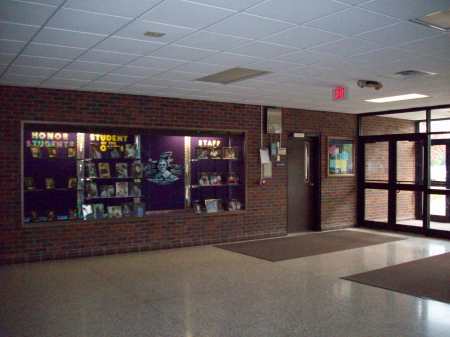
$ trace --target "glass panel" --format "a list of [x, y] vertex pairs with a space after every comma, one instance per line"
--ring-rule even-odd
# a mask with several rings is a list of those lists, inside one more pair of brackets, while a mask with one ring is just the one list
[[435, 230], [450, 231], [450, 217], [446, 217], [447, 211], [446, 213], [448, 199], [447, 195], [430, 194], [430, 213], [431, 217], [430, 222], [430, 228]]
[[388, 182], [389, 162], [389, 146], [388, 142], [378, 142], [374, 143], [365, 143], [365, 178], [366, 182], [372, 181], [373, 182]]
[[[401, 134], [410, 133], [416, 133], [417, 124], [421, 121], [426, 120], [426, 111], [416, 111], [414, 112], [409, 112], [375, 116], [366, 116], [361, 118], [361, 135], [365, 136], [372, 135]], [[424, 132], [426, 131], [423, 127], [419, 132]]]
[[396, 223], [400, 225], [405, 225], [421, 227], [423, 226], [423, 222], [416, 213], [416, 197], [420, 196], [420, 192], [410, 191], [403, 191], [398, 190], [396, 197], [397, 202], [396, 207]]
[[440, 216], [446, 216], [446, 197], [445, 195], [437, 194], [431, 194], [430, 197], [430, 215], [433, 216], [433, 215]]
[[387, 223], [388, 219], [388, 191], [379, 189], [365, 189], [365, 220], [370, 221], [384, 222]]
[[447, 174], [446, 163], [446, 145], [432, 145], [431, 147], [430, 176], [432, 181], [442, 182], [446, 181]]
[[431, 132], [450, 132], [450, 108], [446, 108], [442, 109], [435, 109], [431, 111]]
[[416, 167], [417, 163], [416, 158], [416, 141], [397, 141], [397, 183], [403, 183], [414, 184], [416, 181]]

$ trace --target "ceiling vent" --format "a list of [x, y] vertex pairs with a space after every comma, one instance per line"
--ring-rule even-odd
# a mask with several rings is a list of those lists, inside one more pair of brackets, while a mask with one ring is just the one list
[[436, 75], [436, 73], [423, 71], [417, 70], [405, 70], [396, 73], [391, 77], [402, 79], [410, 79], [420, 77], [431, 76]]
[[214, 83], [224, 84], [228, 84], [248, 79], [271, 73], [268, 71], [236, 67], [217, 73], [213, 74], [197, 79], [197, 81], [209, 82]]
[[450, 32], [450, 10], [445, 10], [447, 11], [442, 11], [434, 12], [420, 18], [414, 19], [410, 21], [432, 28], [437, 29], [441, 31]]

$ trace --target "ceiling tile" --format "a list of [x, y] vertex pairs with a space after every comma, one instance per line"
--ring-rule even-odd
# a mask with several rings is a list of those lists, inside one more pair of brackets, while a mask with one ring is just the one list
[[29, 56], [21, 55], [15, 60], [14, 65], [28, 66], [39, 67], [44, 67], [58, 69], [68, 64], [71, 60], [65, 59], [53, 58], [45, 57]]
[[302, 65], [310, 65], [318, 62], [317, 55], [313, 53], [311, 53], [307, 51], [299, 51], [297, 52], [291, 53], [286, 55], [280, 56], [276, 58], [277, 60], [282, 61], [296, 63]]
[[101, 0], [70, 0], [65, 4], [65, 8], [77, 9], [87, 11], [102, 13], [112, 15], [127, 17], [136, 17], [160, 2], [162, 0], [107, 0], [109, 1]]
[[224, 20], [217, 24], [207, 28], [208, 31], [232, 35], [249, 38], [261, 38], [279, 32], [288, 28], [293, 27], [293, 25], [288, 23], [278, 21], [260, 17], [258, 16], [241, 13]]
[[231, 9], [234, 10], [239, 10], [237, 11], [243, 10], [260, 2], [265, 1], [263, 0], [195, 0], [195, 2], [197, 2], [214, 6]]
[[51, 15], [56, 9], [56, 7], [44, 5], [28, 2], [23, 2], [7, 0], [2, 0], [0, 3], [0, 20], [9, 22], [26, 24], [33, 25], [42, 25]]
[[[117, 36], [142, 40], [153, 42], [161, 43], [165, 43], [172, 42], [181, 38], [194, 31], [195, 30], [190, 28], [164, 24], [153, 22], [141, 20], [137, 20], [128, 25], [116, 33]], [[144, 33], [148, 31], [164, 33], [165, 35], [159, 38], [155, 38], [144, 36]]]
[[83, 87], [83, 89], [89, 89], [101, 91], [112, 91], [117, 90], [123, 88], [127, 84], [110, 82], [98, 81], [93, 81], [95, 82], [90, 82], [90, 83]]
[[394, 46], [398, 45], [412, 41], [429, 37], [440, 34], [437, 30], [434, 30], [424, 26], [407, 22], [402, 22], [397, 24], [359, 35], [358, 36], [365, 39], [382, 44], [385, 46]]
[[444, 36], [439, 36], [425, 39], [407, 44], [401, 45], [401, 47], [422, 55], [439, 55], [450, 58], [450, 39], [448, 35], [442, 35]]
[[297, 51], [297, 49], [267, 43], [261, 42], [254, 42], [247, 45], [240, 47], [231, 51], [234, 53], [251, 56], [261, 58], [271, 58]]
[[64, 68], [64, 70], [76, 70], [89, 72], [93, 72], [102, 73], [109, 72], [118, 67], [118, 65], [114, 64], [100, 63], [96, 62], [76, 61]]
[[96, 62], [114, 64], [125, 64], [135, 59], [137, 55], [121, 53], [92, 49], [87, 52], [81, 56], [77, 59], [81, 61]]
[[27, 42], [35, 33], [40, 28], [37, 26], [25, 25], [19, 24], [15, 24], [7, 22], [0, 22], [0, 39], [7, 39], [12, 40], [23, 41]]
[[141, 40], [137, 40], [125, 38], [114, 37], [110, 37], [99, 44], [94, 48], [97, 50], [105, 50], [140, 55], [147, 55], [159, 48], [165, 45], [161, 43], [150, 42]]
[[246, 11], [262, 16], [295, 23], [301, 24], [320, 17], [334, 13], [347, 8], [349, 6], [329, 0], [317, 0], [308, 2], [296, 0], [269, 0]]
[[215, 51], [206, 50], [202, 49], [185, 47], [176, 45], [168, 45], [163, 47], [152, 54], [152, 56], [160, 57], [164, 57], [176, 59], [180, 60], [195, 61], [206, 57], [211, 55], [215, 53]]
[[22, 55], [34, 56], [49, 57], [53, 57], [67, 59], [73, 59], [77, 57], [87, 49], [82, 48], [78, 48], [63, 46], [49, 44], [35, 43], [30, 43], [23, 52]]
[[21, 41], [8, 40], [4, 40], [0, 39], [0, 52], [3, 53], [11, 54], [15, 54], [19, 53], [26, 43]]
[[209, 25], [219, 21], [224, 18], [234, 13], [233, 11], [212, 7], [181, 0], [166, 0], [143, 16], [142, 19], [152, 21], [194, 28], [198, 29]]
[[142, 67], [147, 67], [165, 70], [172, 68], [173, 68], [182, 64], [186, 63], [186, 61], [177, 60], [168, 58], [148, 57], [141, 57], [134, 61], [129, 64], [129, 65]]
[[39, 77], [46, 78], [52, 76], [57, 70], [55, 69], [40, 67], [22, 66], [16, 65], [14, 65], [10, 67], [6, 73], [6, 75], [17, 75], [33, 77]]
[[164, 72], [151, 77], [157, 79], [171, 80], [184, 81], [191, 81], [199, 78], [203, 76], [202, 74], [186, 72], [182, 71], [170, 70], [171, 71]]
[[67, 79], [79, 80], [83, 80], [88, 81], [96, 79], [102, 75], [102, 73], [90, 72], [85, 71], [65, 70], [61, 70], [52, 77], [56, 78]]
[[395, 0], [396, 1], [388, 0], [376, 0], [374, 1], [370, 1], [361, 5], [362, 7], [392, 16], [407, 20], [418, 18], [436, 11], [447, 10], [449, 7], [449, 1], [447, 0]]
[[114, 74], [107, 74], [102, 77], [97, 80], [97, 81], [117, 83], [127, 84], [131, 84], [134, 83], [143, 78], [144, 77], [135, 77], [122, 75]]
[[191, 47], [222, 51], [225, 51], [236, 48], [252, 40], [249, 39], [221, 34], [213, 33], [205, 31], [199, 31], [177, 42], [177, 44]]
[[118, 68], [111, 72], [111, 74], [127, 75], [128, 76], [148, 77], [161, 72], [162, 71], [161, 69], [145, 67], [131, 66], [125, 66]]
[[187, 63], [179, 66], [175, 68], [175, 70], [180, 71], [193, 73], [202, 74], [211, 74], [215, 73], [220, 72], [228, 68], [226, 66], [210, 64], [197, 62], [190, 62], [192, 63]]
[[5, 54], [1, 53], [0, 56], [0, 65], [7, 65], [13, 61], [16, 56], [16, 54]]
[[36, 86], [40, 84], [44, 78], [42, 77], [32, 77], [16, 75], [8, 74], [4, 74], [0, 79], [0, 83], [2, 84], [6, 84], [22, 86]]
[[345, 57], [368, 52], [376, 49], [380, 49], [381, 45], [376, 43], [360, 39], [352, 38], [348, 38], [327, 44], [326, 44], [310, 49], [313, 51], [324, 53], [328, 53], [340, 56]]
[[85, 32], [103, 34], [110, 34], [128, 22], [129, 19], [121, 17], [99, 14], [88, 12], [69, 9], [61, 9], [48, 21], [47, 27], [52, 28], [56, 28], [81, 32]]
[[335, 41], [343, 38], [339, 35], [334, 34], [311, 28], [303, 27], [296, 27], [274, 35], [273, 35], [265, 40], [279, 44], [301, 48], [306, 48], [315, 46], [323, 43]]
[[72, 79], [56, 78], [52, 77], [51, 79], [47, 80], [40, 85], [44, 87], [49, 86], [57, 88], [74, 88], [72, 89], [78, 88], [89, 83], [89, 81], [83, 80]]
[[362, 65], [370, 65], [373, 69], [382, 64], [395, 62], [400, 59], [413, 56], [412, 54], [400, 49], [392, 48], [385, 48], [383, 49], [374, 51], [367, 53], [362, 54], [351, 57], [347, 60], [351, 63]]
[[106, 37], [106, 35], [93, 34], [89, 33], [85, 33], [59, 29], [43, 28], [45, 29], [41, 30], [33, 40], [33, 42], [38, 42], [43, 43], [54, 44], [73, 47], [84, 48], [89, 48], [93, 46], [100, 41]]
[[257, 61], [260, 61], [260, 59], [253, 57], [224, 52], [225, 53], [219, 53], [201, 60], [201, 62], [204, 63], [216, 64], [228, 66], [243, 66], [248, 65]]
[[[270, 60], [263, 60], [265, 61], [260, 61], [252, 64], [252, 68], [270, 71], [272, 72], [283, 73], [289, 73], [294, 69], [301, 67], [300, 65], [293, 63], [282, 62]], [[276, 77], [273, 76], [269, 77], [271, 78], [271, 79]]]
[[350, 9], [328, 16], [315, 20], [306, 24], [306, 26], [322, 29], [327, 31], [350, 36], [383, 27], [384, 26], [396, 23], [398, 20], [386, 16], [373, 13], [357, 8], [350, 8]]

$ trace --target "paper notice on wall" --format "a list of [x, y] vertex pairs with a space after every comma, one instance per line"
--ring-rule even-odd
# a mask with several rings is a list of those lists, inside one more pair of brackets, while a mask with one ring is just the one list
[[271, 162], [270, 159], [269, 150], [267, 149], [260, 149], [260, 156], [261, 164], [269, 164]]

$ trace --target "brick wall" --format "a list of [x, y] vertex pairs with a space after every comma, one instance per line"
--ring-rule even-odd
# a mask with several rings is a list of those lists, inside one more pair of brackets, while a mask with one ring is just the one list
[[[0, 133], [2, 137], [0, 156], [0, 178], [2, 185], [0, 192], [0, 263], [5, 263], [95, 255], [215, 243], [237, 240], [285, 235], [287, 227], [287, 167], [274, 167], [273, 177], [266, 186], [259, 186], [260, 106], [114, 94], [0, 86]], [[187, 210], [162, 213], [139, 219], [93, 221], [54, 226], [23, 227], [20, 223], [20, 136], [20, 120], [118, 124], [123, 125], [138, 125], [142, 127], [168, 127], [231, 129], [247, 130], [247, 159], [248, 171], [247, 208], [245, 213], [235, 214], [198, 216]], [[325, 135], [354, 137], [356, 133], [356, 119], [354, 115], [284, 109], [284, 145], [288, 133], [295, 131], [317, 131], [322, 132], [322, 229], [355, 225], [356, 203], [356, 181], [354, 177], [325, 179]]]

